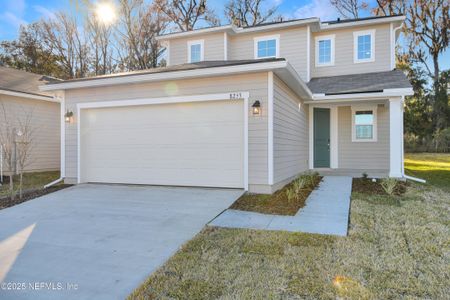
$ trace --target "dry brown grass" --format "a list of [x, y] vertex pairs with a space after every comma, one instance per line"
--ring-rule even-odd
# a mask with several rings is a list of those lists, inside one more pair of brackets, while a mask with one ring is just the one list
[[395, 298], [438, 299], [447, 298], [450, 293], [450, 201], [450, 195], [437, 188], [427, 189], [413, 183], [402, 197], [371, 194], [353, 193], [351, 220], [349, 236], [342, 238], [309, 234], [268, 231], [211, 228], [207, 227], [185, 246], [131, 295], [129, 299], [162, 299], [166, 298], [185, 299], [256, 299], [269, 298], [334, 299], [338, 297], [356, 299], [391, 299]]
[[[206, 228], [187, 244], [133, 293], [129, 299], [271, 299], [391, 299], [447, 299], [450, 294], [450, 206], [449, 184], [450, 180], [450, 170], [446, 164], [450, 161], [450, 155], [441, 155], [434, 161], [434, 155], [416, 155], [406, 157], [414, 160], [414, 170], [420, 170], [422, 175], [429, 180], [429, 185], [410, 184], [403, 195], [388, 196], [381, 187], [365, 182], [354, 187], [352, 197], [349, 236], [344, 238], [309, 234], [235, 229]], [[408, 173], [412, 170], [411, 162], [407, 162]]]
[[[304, 207], [307, 198], [313, 189], [318, 185], [321, 180], [321, 177], [314, 173], [310, 174], [307, 174], [300, 177], [290, 183], [272, 195], [254, 194], [247, 193], [240, 197], [230, 208], [238, 210], [251, 211], [265, 214], [288, 215], [295, 215], [300, 208]], [[290, 198], [288, 192], [289, 190], [294, 196]]]

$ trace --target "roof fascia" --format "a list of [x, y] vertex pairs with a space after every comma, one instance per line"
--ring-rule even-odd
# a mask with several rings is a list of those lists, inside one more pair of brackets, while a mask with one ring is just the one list
[[15, 91], [0, 89], [0, 94], [5, 95], [17, 97], [28, 98], [28, 99], [39, 100], [43, 101], [54, 102], [59, 103], [59, 101], [54, 99], [52, 96], [37, 95], [23, 92]]
[[406, 17], [404, 16], [395, 16], [397, 17], [392, 17], [376, 19], [364, 20], [360, 21], [348, 22], [337, 23], [333, 24], [321, 23], [318, 29], [315, 30], [319, 31], [324, 31], [337, 29], [344, 28], [362, 26], [369, 25], [373, 25], [387, 23], [398, 22], [400, 23], [404, 21]]
[[414, 94], [413, 89], [411, 88], [399, 88], [397, 89], [384, 89], [383, 92], [362, 93], [352, 94], [327, 95], [323, 94], [313, 94], [312, 101], [307, 101], [306, 104], [321, 103], [347, 102], [349, 100], [362, 100], [360, 101], [369, 100], [377, 100], [398, 97], [410, 96]]

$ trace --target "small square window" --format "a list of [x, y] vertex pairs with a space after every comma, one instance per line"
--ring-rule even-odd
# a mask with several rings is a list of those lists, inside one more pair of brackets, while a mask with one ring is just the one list
[[268, 40], [261, 40], [257, 41], [257, 58], [274, 57], [278, 56], [277, 55], [277, 50], [276, 52], [277, 46], [277, 40], [275, 39], [270, 39]]

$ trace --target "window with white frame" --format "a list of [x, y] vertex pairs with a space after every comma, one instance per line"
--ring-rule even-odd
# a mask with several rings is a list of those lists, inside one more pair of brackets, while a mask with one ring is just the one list
[[199, 62], [204, 60], [204, 51], [203, 46], [204, 48], [204, 43], [203, 39], [198, 41], [189, 41], [188, 44], [188, 62], [191, 63]]
[[315, 63], [316, 61], [316, 66], [330, 66], [334, 65], [334, 44], [335, 36], [333, 35], [327, 35], [329, 36], [324, 36], [316, 37], [316, 41], [315, 50], [316, 55]]
[[256, 59], [260, 58], [264, 58], [279, 57], [279, 37], [280, 36], [276, 35], [274, 36], [270, 36], [255, 38], [254, 41], [254, 56]]
[[375, 59], [374, 47], [375, 47], [374, 43], [375, 39], [375, 30], [368, 30], [362, 31], [354, 32], [354, 63], [367, 62], [373, 62]]
[[370, 107], [352, 108], [352, 141], [356, 142], [363, 141], [377, 141], [377, 131], [376, 124], [377, 112], [376, 107]]

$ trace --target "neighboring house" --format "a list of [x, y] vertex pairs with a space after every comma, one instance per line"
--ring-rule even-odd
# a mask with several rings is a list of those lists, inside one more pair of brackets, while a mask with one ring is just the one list
[[403, 96], [412, 94], [411, 86], [403, 73], [395, 69], [394, 48], [404, 16], [395, 16], [323, 23], [317, 18], [290, 21], [240, 28], [229, 25], [161, 36], [159, 40], [166, 45], [168, 67], [60, 82], [43, 86], [41, 90], [58, 92], [66, 111], [73, 112], [73, 119], [65, 124], [62, 166], [63, 177], [70, 183], [94, 182], [242, 188], [256, 193], [272, 193], [300, 173], [309, 170], [342, 174], [403, 177]]
[[[29, 119], [32, 136], [31, 150], [25, 172], [45, 171], [59, 170], [60, 166], [60, 103], [53, 97], [53, 93], [39, 91], [40, 85], [57, 81], [56, 79], [50, 77], [27, 72], [7, 67], [0, 66], [0, 137], [6, 138], [7, 127], [20, 133], [21, 128], [25, 123]], [[18, 171], [18, 166], [12, 170], [8, 170], [6, 162], [4, 160], [4, 155], [0, 155], [0, 161], [3, 157], [3, 161], [0, 164], [3, 168], [3, 174], [8, 175], [11, 171], [15, 172]], [[18, 135], [17, 140], [21, 140]]]

